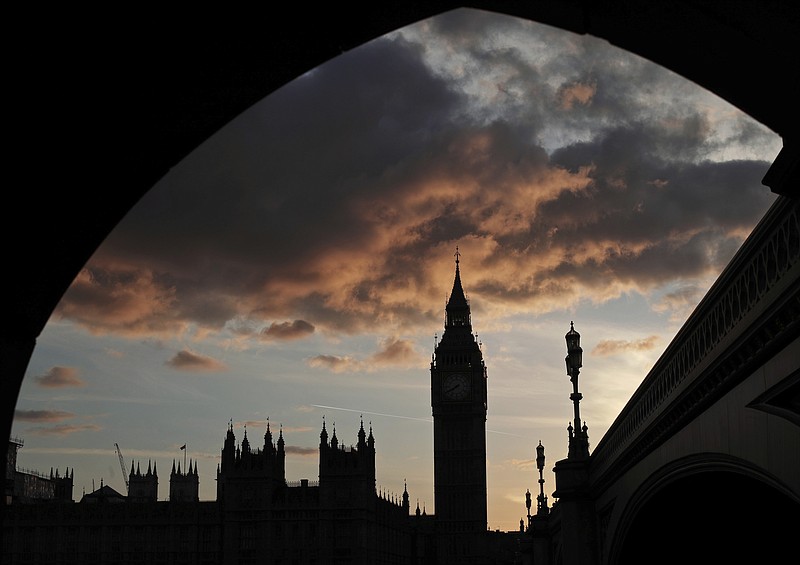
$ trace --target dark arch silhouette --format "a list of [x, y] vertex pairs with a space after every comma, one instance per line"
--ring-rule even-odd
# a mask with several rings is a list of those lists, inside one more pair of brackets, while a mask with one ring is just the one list
[[9, 67], [10, 112], [16, 125], [8, 138], [13, 145], [4, 216], [5, 243], [10, 252], [5, 271], [8, 313], [0, 338], [0, 395], [3, 405], [2, 432], [8, 437], [20, 386], [37, 338], [59, 300], [86, 261], [128, 210], [175, 164], [242, 111], [290, 80], [345, 51], [402, 26], [459, 7], [483, 9], [529, 19], [577, 33], [590, 34], [663, 65], [723, 97], [783, 137], [784, 147], [764, 182], [775, 192], [796, 195], [798, 150], [796, 59], [799, 22], [790, 3], [777, 0], [691, 0], [651, 3], [632, 0], [572, 0], [433, 2], [400, 0], [360, 7], [339, 3], [281, 5], [281, 15], [240, 12], [171, 15], [160, 12], [92, 13], [75, 8], [49, 8], [46, 13], [16, 13], [9, 17], [20, 40]]
[[796, 517], [800, 508], [798, 503], [765, 482], [742, 473], [718, 469], [685, 476], [670, 483], [650, 497], [635, 514], [614, 562], [618, 565], [649, 563], [774, 563], [783, 561], [796, 552]]

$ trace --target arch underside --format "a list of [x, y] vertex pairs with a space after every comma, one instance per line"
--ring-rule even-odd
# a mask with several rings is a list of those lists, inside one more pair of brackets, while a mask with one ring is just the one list
[[618, 565], [652, 562], [655, 555], [663, 563], [693, 562], [724, 563], [750, 562], [757, 563], [776, 562], [796, 552], [797, 520], [800, 504], [785, 488], [766, 474], [744, 462], [731, 458], [704, 454], [673, 463], [642, 485], [627, 506], [620, 521], [614, 544], [610, 549], [609, 562]]

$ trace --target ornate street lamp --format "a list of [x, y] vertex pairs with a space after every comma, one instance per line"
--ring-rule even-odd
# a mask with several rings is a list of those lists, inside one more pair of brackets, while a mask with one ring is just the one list
[[579, 406], [582, 395], [578, 391], [578, 381], [580, 370], [582, 366], [582, 349], [580, 345], [580, 334], [573, 328], [575, 323], [571, 322], [570, 330], [565, 336], [567, 347], [567, 355], [565, 359], [567, 373], [573, 385], [573, 391], [570, 397], [574, 406], [574, 430], [571, 424], [568, 428], [569, 432], [569, 459], [588, 457], [588, 444], [587, 425], [581, 425]]
[[582, 366], [582, 354], [583, 350], [580, 346], [580, 334], [574, 328], [574, 322], [571, 322], [571, 327], [569, 332], [564, 336], [567, 344], [567, 355], [565, 359], [567, 369], [567, 373], [572, 381], [577, 384], [579, 370]]
[[539, 478], [540, 492], [537, 498], [537, 514], [541, 515], [548, 514], [549, 511], [547, 503], [547, 498], [544, 494], [544, 485], [543, 472], [545, 461], [544, 446], [542, 445], [540, 439], [539, 444], [536, 448], [537, 455], [536, 462], [539, 473]]
[[526, 505], [527, 513], [528, 525], [530, 528], [531, 518], [531, 511], [530, 513], [531, 505], [531, 494], [528, 488], [525, 495], [526, 499]]

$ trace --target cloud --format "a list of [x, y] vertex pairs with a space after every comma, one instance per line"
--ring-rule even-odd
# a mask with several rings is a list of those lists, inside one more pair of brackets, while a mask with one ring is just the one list
[[68, 319], [95, 334], [115, 333], [122, 335], [160, 335], [180, 333], [185, 329], [185, 323], [175, 316], [176, 290], [150, 268], [113, 262], [106, 265], [95, 263], [83, 268], [54, 312], [57, 318]]
[[17, 409], [14, 416], [16, 420], [30, 422], [53, 422], [71, 418], [75, 416], [73, 413], [57, 410], [21, 410]]
[[178, 370], [193, 372], [217, 372], [226, 370], [227, 368], [224, 364], [210, 357], [198, 354], [188, 350], [181, 350], [164, 364]]
[[27, 432], [33, 435], [40, 436], [64, 436], [86, 431], [99, 431], [103, 428], [94, 424], [62, 424], [57, 426], [45, 427], [36, 427], [28, 429]]
[[593, 83], [592, 84], [580, 83], [562, 85], [558, 92], [558, 96], [562, 108], [566, 110], [571, 110], [575, 104], [585, 105], [589, 104], [596, 93], [597, 89], [597, 85]]
[[307, 361], [308, 365], [315, 368], [324, 368], [335, 373], [373, 371], [386, 367], [405, 368], [424, 366], [425, 356], [417, 351], [412, 341], [395, 337], [390, 337], [381, 341], [377, 351], [362, 360], [350, 356], [324, 355], [318, 355], [311, 358]]
[[79, 378], [77, 369], [70, 367], [54, 366], [43, 375], [33, 377], [39, 386], [47, 388], [81, 387], [85, 386], [85, 382]]
[[296, 320], [279, 323], [275, 322], [268, 327], [261, 330], [261, 335], [264, 339], [287, 340], [293, 340], [303, 338], [314, 333], [315, 329], [313, 325], [303, 320]]
[[285, 452], [290, 455], [307, 456], [318, 456], [319, 452], [319, 448], [314, 448], [294, 446], [289, 445], [285, 447]]
[[310, 367], [327, 369], [335, 373], [341, 373], [347, 371], [360, 371], [362, 366], [361, 362], [346, 356], [326, 355], [318, 355], [309, 359], [307, 363]]
[[602, 340], [592, 349], [592, 354], [600, 356], [607, 356], [614, 355], [628, 351], [645, 351], [652, 350], [657, 344], [659, 337], [654, 335], [642, 339], [630, 341], [626, 340]]
[[655, 312], [662, 313], [669, 313], [669, 319], [674, 322], [679, 322], [686, 319], [692, 310], [697, 306], [705, 291], [697, 285], [688, 285], [666, 294], [654, 303], [652, 308]]
[[535, 468], [536, 464], [536, 459], [527, 459], [521, 460], [517, 459], [513, 459], [509, 461], [513, 467], [524, 470]]
[[265, 429], [267, 424], [267, 420], [265, 419], [263, 420], [248, 420], [234, 423], [238, 427], [247, 427], [259, 429]]
[[[648, 295], [674, 281], [692, 282], [721, 270], [775, 197], [760, 184], [780, 139], [745, 117], [740, 119], [710, 96], [691, 90], [672, 74], [601, 42], [490, 14], [457, 11], [353, 49], [265, 98], [175, 166], [115, 228], [65, 295], [55, 314], [93, 332], [128, 336], [182, 336], [196, 328], [245, 340], [295, 340], [317, 333], [407, 334], [438, 327], [445, 294], [451, 289], [455, 245], [460, 247], [465, 285], [481, 315], [539, 314], [588, 302], [601, 303], [629, 292]], [[338, 372], [415, 362], [412, 353], [399, 341], [366, 359], [343, 354], [314, 356], [308, 364]]]
[[412, 341], [394, 337], [385, 339], [381, 342], [379, 350], [370, 357], [367, 362], [369, 365], [379, 367], [389, 366], [396, 367], [409, 367], [418, 366], [423, 363], [426, 357], [417, 352]]

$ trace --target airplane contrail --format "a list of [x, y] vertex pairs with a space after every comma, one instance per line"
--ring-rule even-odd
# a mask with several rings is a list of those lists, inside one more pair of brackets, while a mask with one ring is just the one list
[[[315, 405], [313, 404], [310, 406], [319, 408], [351, 412], [362, 414], [367, 414], [393, 418], [412, 420], [429, 423], [433, 423], [432, 419], [417, 418], [398, 415], [389, 414], [372, 412], [347, 408], [322, 405]], [[516, 434], [505, 432], [490, 430], [485, 430], [489, 433], [499, 434], [522, 438], [523, 436]]]

